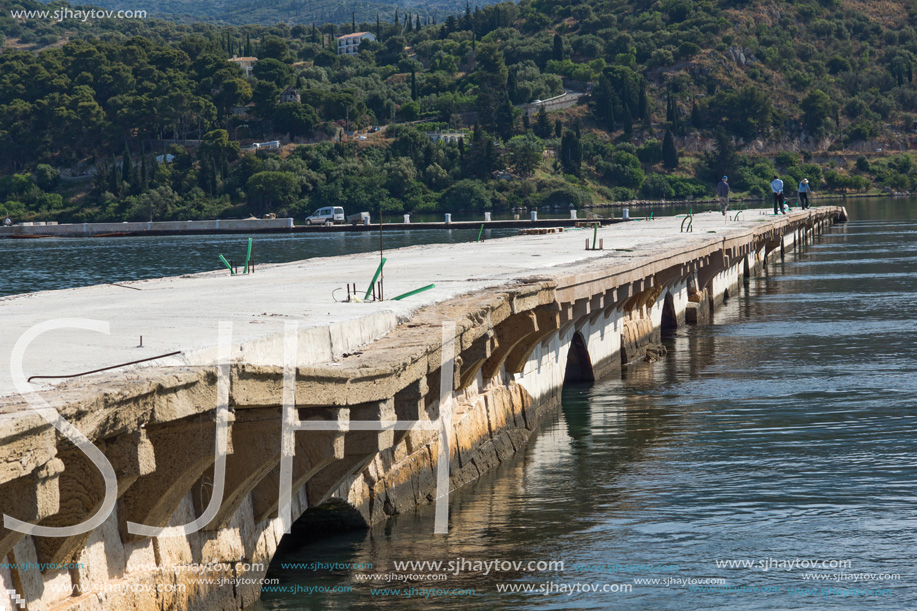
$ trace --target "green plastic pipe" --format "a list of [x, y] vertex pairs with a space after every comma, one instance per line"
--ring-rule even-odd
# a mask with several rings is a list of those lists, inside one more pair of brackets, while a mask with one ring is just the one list
[[598, 223], [594, 223], [594, 235], [592, 247], [593, 250], [597, 249], [598, 245], [597, 239], [597, 235]]
[[423, 292], [430, 289], [435, 288], [435, 284], [431, 284], [408, 292], [400, 295], [393, 298], [393, 300], [400, 300], [407, 297]]
[[484, 224], [482, 224], [480, 228], [478, 236], [476, 241], [479, 242], [481, 241], [481, 237], [483, 232], [484, 226]]
[[249, 270], [249, 263], [251, 255], [252, 247], [252, 243], [253, 239], [249, 237], [248, 242], [248, 246], [246, 258], [244, 271], [243, 273], [247, 274]]
[[382, 258], [378, 267], [366, 292], [364, 297], [364, 301], [368, 300], [372, 293], [372, 290], [379, 276], [386, 261], [386, 258]]
[[232, 276], [234, 273], [230, 264], [221, 253], [219, 257], [222, 262], [228, 268], [231, 273]]

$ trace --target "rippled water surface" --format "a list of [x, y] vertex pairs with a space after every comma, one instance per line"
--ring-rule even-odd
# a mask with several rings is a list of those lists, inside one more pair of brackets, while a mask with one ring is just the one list
[[[433, 506], [400, 515], [373, 529], [289, 547], [276, 558], [269, 575], [286, 587], [327, 589], [310, 593], [265, 593], [257, 610], [344, 609], [917, 609], [917, 383], [915, 353], [917, 334], [917, 219], [912, 202], [880, 200], [848, 203], [851, 222], [771, 267], [716, 313], [712, 325], [680, 328], [669, 341], [670, 354], [664, 361], [630, 368], [623, 378], [565, 389], [562, 408], [516, 458], [451, 496], [449, 535], [433, 536]], [[442, 581], [365, 582], [359, 576], [390, 574], [396, 561], [456, 561], [564, 561], [564, 571], [466, 571]], [[313, 562], [372, 563], [372, 570], [309, 568]], [[474, 594], [439, 594], [421, 599], [420, 589], [473, 590]], [[725, 580], [708, 592], [684, 581]], [[533, 587], [530, 593], [499, 592], [508, 587]], [[306, 568], [282, 568], [289, 562], [307, 563]], [[736, 560], [736, 569], [717, 565]], [[594, 587], [618, 592], [585, 592]]]

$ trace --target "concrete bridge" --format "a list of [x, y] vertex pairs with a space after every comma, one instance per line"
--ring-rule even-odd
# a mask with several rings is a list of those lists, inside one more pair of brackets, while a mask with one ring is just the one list
[[[393, 296], [433, 282], [437, 288], [400, 301], [343, 304], [345, 284], [355, 282], [364, 289], [378, 262], [378, 255], [365, 254], [259, 267], [257, 274], [229, 276], [226, 271], [11, 297], [0, 300], [0, 507], [7, 518], [0, 530], [0, 607], [35, 610], [158, 609], [239, 609], [257, 600], [265, 571], [291, 519], [333, 497], [348, 501], [371, 523], [435, 499], [439, 453], [448, 447], [450, 488], [458, 488], [515, 454], [558, 401], [564, 382], [619, 374], [624, 364], [660, 353], [660, 329], [702, 321], [750, 275], [760, 273], [769, 259], [808, 243], [834, 222], [847, 220], [843, 208], [823, 207], [779, 217], [746, 210], [737, 220], [714, 213], [696, 214], [691, 233], [684, 233], [680, 217], [628, 222], [597, 230], [606, 250], [585, 250], [592, 229], [474, 243], [416, 247], [386, 252], [385, 294]], [[23, 523], [72, 531], [32, 530]], [[238, 580], [232, 585], [215, 584], [220, 577]]]

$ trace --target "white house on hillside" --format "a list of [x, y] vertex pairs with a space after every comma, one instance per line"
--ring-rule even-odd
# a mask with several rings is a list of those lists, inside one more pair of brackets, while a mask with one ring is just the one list
[[240, 66], [246, 76], [250, 76], [255, 63], [259, 60], [255, 57], [234, 57], [228, 61], [235, 63]]
[[338, 55], [351, 54], [355, 54], [363, 40], [375, 41], [375, 36], [369, 32], [358, 32], [351, 34], [342, 36], [338, 38], [337, 43], [338, 43], [337, 50]]

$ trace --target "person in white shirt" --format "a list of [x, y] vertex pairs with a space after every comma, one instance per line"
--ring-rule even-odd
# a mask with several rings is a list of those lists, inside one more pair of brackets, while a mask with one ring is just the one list
[[779, 214], [780, 212], [787, 213], [783, 210], [784, 196], [783, 190], [784, 186], [783, 181], [779, 179], [779, 177], [775, 175], [771, 183], [774, 199], [774, 215]]
[[799, 184], [798, 189], [798, 198], [802, 209], [804, 210], [808, 209], [809, 205], [809, 193], [811, 193], [808, 180], [804, 178]]

